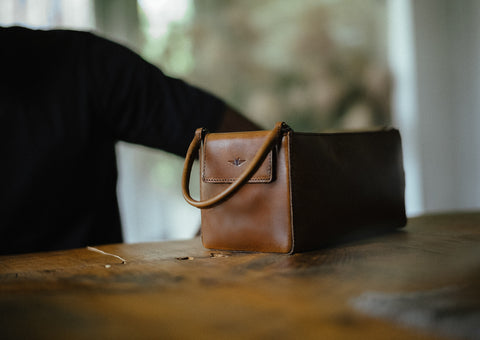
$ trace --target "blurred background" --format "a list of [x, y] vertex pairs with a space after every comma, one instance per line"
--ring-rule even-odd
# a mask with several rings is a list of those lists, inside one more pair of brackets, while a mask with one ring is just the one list
[[[0, 26], [19, 25], [38, 29], [61, 28], [88, 30], [126, 45], [171, 76], [178, 77], [212, 92], [267, 129], [280, 120], [288, 122], [295, 130], [317, 132], [332, 129], [366, 128], [389, 125], [399, 128], [402, 134], [407, 185], [406, 194], [407, 214], [411, 216], [432, 212], [476, 209], [480, 208], [480, 138], [478, 131], [480, 124], [480, 1], [474, 0], [295, 0], [242, 0], [0, 0]], [[160, 151], [119, 142], [118, 148], [119, 180], [118, 192], [126, 242], [135, 242], [191, 238], [200, 224], [200, 212], [186, 204], [181, 196], [180, 181], [183, 159]]]

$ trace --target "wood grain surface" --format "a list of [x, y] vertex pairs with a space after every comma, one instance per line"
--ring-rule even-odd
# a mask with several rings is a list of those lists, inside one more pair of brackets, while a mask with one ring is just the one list
[[257, 253], [237, 253], [205, 250], [199, 239], [172, 242], [99, 246], [101, 250], [120, 256], [126, 261], [84, 249], [0, 257], [0, 339], [84, 339], [88, 338], [125, 339], [393, 339], [480, 338], [480, 213], [457, 213], [412, 218], [404, 230], [355, 240], [317, 251], [292, 255]]

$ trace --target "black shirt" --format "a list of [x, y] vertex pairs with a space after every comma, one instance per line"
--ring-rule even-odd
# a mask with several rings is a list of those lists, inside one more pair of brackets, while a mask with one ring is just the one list
[[61, 249], [123, 241], [116, 195], [117, 172], [114, 145], [119, 140], [141, 144], [184, 155], [195, 128], [202, 126], [215, 130], [225, 108], [224, 103], [212, 96], [179, 80], [170, 78], [126, 48], [86, 32], [64, 31], [37, 31], [17, 27], [0, 29], [0, 254], [6, 254]]

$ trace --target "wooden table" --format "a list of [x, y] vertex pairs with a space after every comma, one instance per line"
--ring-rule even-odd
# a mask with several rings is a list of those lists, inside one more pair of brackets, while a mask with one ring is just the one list
[[222, 252], [203, 249], [199, 239], [176, 242], [107, 245], [97, 248], [122, 257], [128, 261], [123, 265], [120, 260], [85, 249], [0, 257], [0, 338], [82, 339], [328, 339], [332, 338], [365, 339], [424, 339], [458, 337], [480, 338], [480, 213], [462, 213], [411, 218], [405, 230], [352, 242], [313, 252], [291, 255]]

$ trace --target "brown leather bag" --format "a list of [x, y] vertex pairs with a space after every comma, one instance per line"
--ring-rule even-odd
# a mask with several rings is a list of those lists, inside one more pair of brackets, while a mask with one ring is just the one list
[[[400, 133], [394, 129], [365, 132], [323, 133], [297, 133], [280, 121], [272, 131], [263, 131], [224, 133], [209, 133], [204, 129], [198, 129], [187, 153], [182, 179], [183, 195], [188, 203], [201, 209], [203, 243], [206, 248], [228, 250], [290, 253], [311, 250], [336, 242], [352, 232], [367, 230], [387, 230], [404, 226], [406, 222], [404, 203], [404, 176]], [[189, 191], [190, 174], [195, 155], [200, 147], [200, 201], [193, 199]]]

